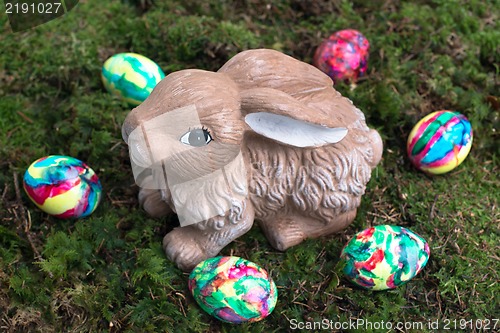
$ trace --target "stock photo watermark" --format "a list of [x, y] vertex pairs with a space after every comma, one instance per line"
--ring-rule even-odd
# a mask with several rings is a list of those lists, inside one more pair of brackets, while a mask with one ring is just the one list
[[329, 330], [364, 330], [368, 331], [377, 330], [397, 331], [408, 330], [431, 330], [450, 331], [454, 332], [459, 331], [468, 331], [475, 330], [496, 332], [500, 327], [500, 319], [455, 319], [451, 320], [449, 319], [422, 321], [418, 322], [406, 321], [399, 321], [395, 322], [389, 321], [373, 321], [362, 319], [350, 319], [347, 321], [336, 321], [325, 318], [320, 321], [300, 321], [296, 319], [289, 320], [289, 329], [293, 331], [296, 330]]

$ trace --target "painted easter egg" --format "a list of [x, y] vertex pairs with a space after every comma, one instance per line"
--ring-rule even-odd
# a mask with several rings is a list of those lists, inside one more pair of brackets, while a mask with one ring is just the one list
[[434, 112], [421, 119], [414, 127], [410, 133], [407, 142], [407, 153], [412, 164], [419, 169], [429, 174], [443, 174], [455, 168], [463, 162], [469, 153], [472, 145], [473, 135], [471, 124], [466, 117], [458, 112], [443, 110]]
[[134, 53], [119, 53], [107, 59], [102, 68], [102, 80], [105, 87], [109, 92], [121, 97], [131, 105], [136, 106], [142, 103], [150, 94], [155, 86], [166, 76], [158, 65], [147, 57]]
[[334, 82], [345, 81], [355, 82], [360, 77], [366, 73], [367, 69], [369, 54], [369, 42], [363, 34], [356, 30], [352, 29], [348, 29], [339, 31], [333, 34], [321, 43], [316, 50], [313, 60], [314, 65], [329, 76]]
[[61, 218], [75, 218], [84, 217], [90, 215], [97, 207], [101, 197], [102, 189], [100, 182], [94, 171], [81, 161], [73, 157], [56, 155], [51, 155], [37, 160], [31, 164], [24, 174], [23, 185], [26, 192], [29, 197], [40, 209], [49, 214]]
[[420, 272], [429, 259], [430, 251], [428, 244], [422, 237], [403, 227], [387, 225], [380, 225], [360, 231], [346, 244], [341, 253], [341, 262], [345, 276], [355, 284], [366, 289], [377, 290], [393, 289], [407, 282]]
[[231, 256], [220, 256], [205, 260], [196, 266], [189, 276], [189, 288], [194, 298], [203, 310], [221, 321], [232, 323], [255, 322], [267, 317], [274, 309], [277, 299], [277, 287], [266, 271], [256, 264], [242, 258]]

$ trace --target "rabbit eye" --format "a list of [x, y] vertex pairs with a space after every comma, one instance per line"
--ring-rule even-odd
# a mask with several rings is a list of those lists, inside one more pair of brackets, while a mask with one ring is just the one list
[[196, 147], [199, 147], [204, 146], [211, 142], [213, 139], [208, 130], [209, 129], [203, 128], [198, 128], [196, 129], [190, 130], [181, 136], [180, 141], [184, 144]]

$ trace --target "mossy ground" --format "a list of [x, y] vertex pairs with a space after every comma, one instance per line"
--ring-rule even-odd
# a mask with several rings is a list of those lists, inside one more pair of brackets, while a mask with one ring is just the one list
[[[499, 1], [464, 0], [376, 1], [260, 1], [110, 1], [86, 0], [62, 18], [24, 32], [10, 33], [6, 15], [1, 16], [0, 58], [0, 331], [13, 332], [282, 332], [290, 330], [290, 320], [343, 322], [359, 319], [375, 322], [441, 322], [441, 330], [448, 319], [451, 328], [467, 320], [480, 327], [476, 319], [490, 319], [489, 328], [500, 330], [500, 298], [499, 272], [500, 262], [498, 139], [500, 50]], [[150, 219], [138, 206], [126, 145], [121, 141], [120, 126], [130, 107], [103, 90], [99, 72], [105, 59], [116, 52], [132, 51], [151, 57], [168, 73], [185, 68], [217, 69], [230, 57], [243, 49], [263, 47], [276, 49], [310, 63], [316, 46], [332, 32], [346, 28], [357, 28], [372, 42], [368, 74], [353, 91], [341, 83], [336, 87], [366, 113], [368, 125], [377, 128], [384, 138], [384, 158], [375, 170], [354, 224], [338, 235], [308, 241], [283, 253], [273, 250], [257, 227], [221, 251], [257, 262], [268, 270], [280, 289], [276, 310], [263, 322], [236, 326], [221, 323], [203, 313], [188, 294], [187, 277], [165, 258], [161, 248], [162, 237], [171, 227], [166, 219]], [[390, 292], [371, 292], [358, 289], [333, 273], [342, 247], [351, 236], [365, 227], [380, 224], [395, 224], [411, 228], [430, 242], [431, 258], [426, 267], [413, 281]], [[76, 221], [61, 221], [45, 215], [32, 204], [21, 189], [23, 171], [37, 158], [51, 154], [71, 155], [85, 161], [97, 172], [104, 187], [104, 199], [91, 217]], [[412, 168], [405, 154], [405, 140], [411, 128], [420, 117], [438, 109], [458, 110], [468, 116], [474, 128], [474, 143], [469, 158], [459, 167], [445, 176], [429, 177]], [[432, 331], [418, 328], [399, 331]], [[359, 332], [372, 331], [360, 326]]]

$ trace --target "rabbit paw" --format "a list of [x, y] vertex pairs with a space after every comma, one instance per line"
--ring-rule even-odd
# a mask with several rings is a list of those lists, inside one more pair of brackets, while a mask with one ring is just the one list
[[301, 226], [292, 218], [285, 217], [281, 217], [269, 222], [262, 222], [261, 226], [264, 230], [265, 234], [272, 246], [278, 250], [283, 251], [291, 247], [300, 243], [307, 237], [302, 230]]
[[159, 190], [145, 189], [141, 189], [138, 196], [140, 204], [149, 215], [153, 217], [162, 217], [167, 215], [171, 213], [172, 211], [166, 202], [162, 199], [162, 195]]
[[190, 271], [199, 263], [209, 257], [205, 250], [198, 243], [196, 235], [192, 234], [198, 230], [192, 229], [180, 228], [176, 228], [165, 236], [163, 240], [163, 248], [168, 258], [172, 261], [182, 270], [186, 272]]

